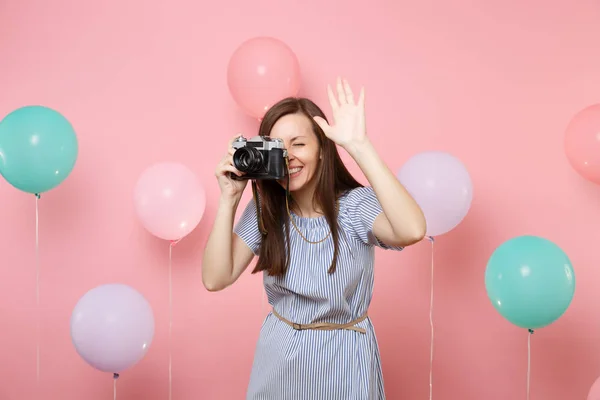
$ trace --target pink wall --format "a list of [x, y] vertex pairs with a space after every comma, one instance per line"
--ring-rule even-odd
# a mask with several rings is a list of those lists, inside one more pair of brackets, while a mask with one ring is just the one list
[[[168, 399], [168, 331], [167, 244], [146, 234], [135, 218], [132, 199], [134, 182], [145, 167], [160, 160], [180, 161], [197, 171], [208, 191], [207, 215], [197, 230], [174, 249], [173, 399], [243, 399], [257, 335], [265, 312], [259, 277], [245, 274], [234, 288], [213, 295], [203, 290], [200, 279], [201, 253], [216, 206], [217, 186], [212, 173], [228, 138], [238, 131], [253, 133], [257, 124], [241, 114], [229, 96], [225, 77], [228, 58], [237, 45], [251, 36], [272, 35], [289, 43], [301, 61], [304, 93], [327, 107], [325, 87], [338, 73], [367, 88], [369, 134], [394, 170], [415, 152], [432, 149], [448, 151], [462, 159], [472, 176], [476, 193], [470, 213], [459, 227], [436, 242], [434, 399], [439, 400], [501, 400], [526, 398], [527, 334], [496, 314], [486, 296], [483, 279], [486, 262], [494, 248], [508, 238], [527, 233], [542, 235], [558, 243], [573, 258], [578, 284], [573, 304], [561, 320], [533, 335], [531, 398], [549, 400], [584, 399], [592, 382], [600, 373], [599, 265], [600, 187], [585, 182], [569, 167], [562, 149], [563, 130], [573, 113], [600, 99], [599, 8], [597, 1], [406, 1], [280, 1], [268, 0], [213, 2], [185, 1], [74, 1], [8, 0], [0, 5], [0, 115], [31, 102], [56, 108], [71, 120], [79, 134], [80, 158], [71, 178], [41, 199], [41, 299], [42, 303], [41, 382], [47, 399], [103, 400], [112, 397], [111, 377], [91, 369], [76, 355], [69, 338], [69, 316], [79, 296], [98, 284], [117, 281], [132, 285], [146, 296], [155, 310], [156, 336], [147, 357], [119, 379], [119, 399]], [[424, 242], [400, 254], [379, 251], [375, 298], [371, 313], [379, 336], [389, 399], [424, 399], [428, 397], [429, 361], [429, 244]], [[34, 199], [0, 182], [1, 213], [0, 304], [2, 327], [0, 335], [0, 399], [31, 399], [35, 380]], [[216, 323], [223, 316], [232, 322]]]

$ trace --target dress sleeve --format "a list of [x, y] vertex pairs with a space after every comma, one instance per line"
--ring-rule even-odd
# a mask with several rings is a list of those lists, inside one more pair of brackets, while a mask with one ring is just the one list
[[350, 191], [345, 200], [345, 205], [348, 221], [354, 234], [359, 240], [368, 245], [375, 246], [385, 249], [398, 250], [404, 249], [400, 246], [391, 246], [386, 244], [377, 238], [373, 232], [373, 225], [376, 218], [383, 211], [381, 206], [372, 187], [360, 187]]
[[256, 205], [255, 200], [251, 199], [244, 210], [240, 218], [234, 228], [234, 233], [238, 235], [252, 251], [255, 255], [259, 255], [259, 251], [261, 240], [261, 234], [258, 225]]

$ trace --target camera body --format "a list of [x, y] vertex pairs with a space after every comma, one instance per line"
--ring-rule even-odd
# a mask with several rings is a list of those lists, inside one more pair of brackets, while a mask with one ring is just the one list
[[233, 155], [233, 164], [235, 168], [244, 173], [241, 177], [232, 174], [232, 179], [245, 180], [267, 180], [265, 179], [278, 180], [284, 178], [287, 173], [286, 162], [287, 152], [281, 139], [273, 138], [266, 136], [257, 136], [247, 139], [241, 136], [233, 142], [233, 147], [235, 151]]

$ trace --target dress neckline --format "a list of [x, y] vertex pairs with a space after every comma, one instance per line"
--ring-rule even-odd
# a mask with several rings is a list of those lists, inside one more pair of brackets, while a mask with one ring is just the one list
[[[294, 211], [290, 210], [290, 214], [294, 221], [296, 225], [300, 228], [306, 228], [325, 227], [329, 229], [329, 225], [325, 216], [326, 215], [322, 215], [317, 217], [304, 217], [297, 214]], [[343, 201], [348, 193], [346, 192], [341, 195], [338, 200], [339, 204], [338, 219], [341, 212], [342, 208]]]
[[316, 217], [305, 217], [301, 216], [290, 210], [290, 214], [294, 221], [296, 225], [300, 228], [322, 227], [323, 226], [328, 227], [327, 218], [323, 215]]

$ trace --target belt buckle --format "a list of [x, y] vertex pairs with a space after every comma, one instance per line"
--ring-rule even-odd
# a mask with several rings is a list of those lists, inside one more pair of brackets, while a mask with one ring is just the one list
[[302, 330], [302, 325], [297, 323], [292, 323], [292, 325], [293, 329], [298, 330]]

